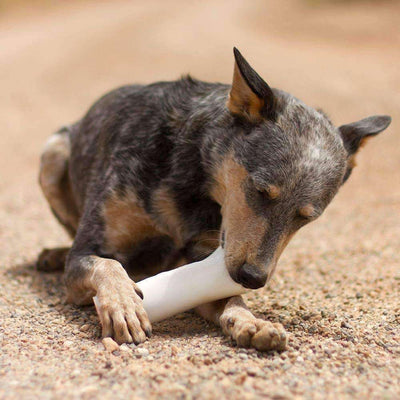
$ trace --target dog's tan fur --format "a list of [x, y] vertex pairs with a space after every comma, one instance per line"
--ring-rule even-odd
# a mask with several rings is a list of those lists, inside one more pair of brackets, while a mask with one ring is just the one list
[[73, 198], [68, 173], [68, 162], [70, 155], [70, 145], [68, 136], [58, 133], [56, 133], [49, 138], [42, 153], [41, 164], [39, 176], [39, 182], [43, 192], [52, 209], [57, 210], [56, 214], [70, 235], [73, 236], [76, 231], [79, 221], [79, 213]]
[[[220, 203], [223, 217], [223, 228], [230, 237], [229, 245], [225, 248], [227, 260], [231, 259], [237, 261], [237, 263], [227, 264], [234, 268], [246, 261], [255, 265], [260, 264], [258, 257], [257, 251], [260, 246], [260, 242], [265, 232], [268, 228], [268, 221], [264, 218], [256, 215], [247, 204], [243, 188], [245, 182], [248, 178], [248, 173], [242, 166], [237, 163], [232, 155], [229, 155], [214, 173], [214, 182], [211, 192], [215, 200]], [[275, 258], [277, 260], [289, 241], [291, 236], [283, 234], [279, 242]], [[272, 184], [267, 190], [272, 192], [267, 194], [276, 199], [280, 194], [280, 188]]]
[[159, 231], [152, 220], [140, 205], [136, 195], [133, 191], [122, 194], [112, 193], [105, 202], [103, 208], [103, 213], [105, 224], [105, 248], [106, 252], [112, 253], [128, 251], [134, 244], [142, 242], [146, 239], [160, 235]]
[[228, 109], [234, 114], [241, 115], [245, 114], [247, 118], [253, 121], [259, 121], [263, 118], [260, 113], [264, 105], [264, 101], [254, 94], [247, 84], [240, 71], [237, 64], [235, 62], [234, 70], [232, 87], [227, 104]]
[[[151, 332], [151, 326], [143, 307], [137, 306], [142, 294], [136, 283], [131, 280], [126, 271], [118, 261], [96, 256], [86, 256], [82, 261], [90, 272], [82, 277], [79, 282], [73, 289], [68, 291], [68, 301], [79, 305], [91, 304], [93, 296], [97, 296], [99, 305], [97, 309], [102, 326], [102, 337], [113, 336], [118, 343], [130, 342], [134, 341], [138, 343], [143, 342], [146, 337], [145, 332]], [[143, 330], [139, 328], [142, 323]]]
[[182, 225], [183, 225], [180, 221], [181, 218], [178, 209], [177, 211], [176, 203], [172, 197], [172, 195], [167, 187], [162, 186], [154, 192], [153, 199], [153, 206], [155, 210], [159, 217], [158, 220], [161, 228], [164, 232], [172, 237], [178, 247], [181, 247], [183, 244], [183, 238]]
[[305, 218], [310, 218], [314, 217], [316, 212], [314, 206], [311, 204], [307, 204], [299, 209], [299, 215]]
[[247, 204], [243, 188], [244, 183], [248, 178], [248, 174], [244, 167], [238, 164], [232, 155], [229, 155], [218, 168], [214, 175], [214, 186], [211, 192], [216, 200], [221, 204], [221, 212], [223, 216], [223, 228], [229, 236], [229, 243], [225, 249], [227, 260], [232, 259], [235, 263], [228, 263], [232, 268], [236, 268], [244, 262], [257, 263], [257, 251], [264, 232], [265, 232], [267, 223], [264, 219], [257, 216]]
[[281, 189], [277, 186], [272, 184], [267, 187], [266, 192], [270, 199], [275, 200], [279, 198], [281, 193]]
[[285, 331], [281, 324], [271, 322], [256, 318], [246, 306], [241, 296], [237, 296], [221, 300], [198, 307], [196, 310], [201, 316], [221, 326], [225, 334], [233, 338], [240, 347], [253, 347], [259, 350], [264, 351], [271, 349], [281, 350], [285, 349], [287, 340]]

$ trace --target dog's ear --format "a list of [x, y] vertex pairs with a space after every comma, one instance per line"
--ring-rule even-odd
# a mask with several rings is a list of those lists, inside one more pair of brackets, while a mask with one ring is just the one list
[[238, 49], [234, 48], [235, 63], [232, 86], [227, 104], [230, 111], [234, 114], [247, 119], [252, 122], [258, 122], [264, 119], [274, 120], [276, 116], [276, 99], [270, 87], [253, 69], [241, 54]]
[[371, 116], [356, 122], [340, 126], [339, 130], [343, 139], [344, 145], [350, 156], [356, 153], [361, 146], [370, 138], [376, 135], [386, 129], [390, 125], [391, 121], [391, 116]]
[[339, 131], [342, 137], [345, 148], [348, 153], [348, 167], [343, 182], [347, 180], [355, 164], [355, 157], [360, 147], [364, 145], [367, 140], [385, 130], [391, 123], [391, 116], [371, 116], [356, 122], [340, 126]]

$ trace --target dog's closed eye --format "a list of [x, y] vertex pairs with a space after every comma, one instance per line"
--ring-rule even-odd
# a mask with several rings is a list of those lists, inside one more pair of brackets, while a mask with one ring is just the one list
[[298, 211], [297, 216], [302, 219], [309, 221], [310, 221], [318, 217], [319, 215], [319, 213], [315, 207], [311, 204], [307, 204], [307, 205], [301, 207]]
[[279, 187], [271, 184], [272, 185], [268, 185], [265, 191], [266, 195], [271, 199], [274, 200], [278, 199], [281, 193], [281, 191]]
[[261, 185], [254, 181], [254, 185], [257, 191], [265, 197], [266, 199], [271, 200], [276, 200], [280, 197], [281, 193], [281, 189], [276, 185], [272, 184], [266, 185]]

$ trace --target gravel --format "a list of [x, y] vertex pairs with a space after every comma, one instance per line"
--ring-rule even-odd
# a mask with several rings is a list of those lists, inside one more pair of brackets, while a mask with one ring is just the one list
[[[0, 161], [0, 399], [211, 399], [220, 398], [243, 399], [263, 398], [272, 399], [400, 399], [400, 303], [400, 212], [399, 87], [399, 3], [393, 2], [375, 9], [372, 3], [305, 8], [294, 1], [281, 2], [196, 2], [134, 3], [120, 0], [113, 2], [62, 2], [46, 10], [4, 13], [0, 30], [0, 78], [2, 83]], [[99, 322], [94, 307], [77, 307], [67, 303], [61, 274], [38, 273], [33, 265], [41, 248], [68, 245], [69, 241], [52, 216], [36, 184], [40, 149], [47, 135], [59, 125], [76, 119], [99, 94], [124, 82], [174, 78], [188, 69], [201, 79], [229, 81], [232, 67], [231, 45], [237, 42], [243, 52], [272, 83], [330, 111], [334, 120], [341, 124], [375, 113], [392, 114], [393, 127], [365, 147], [353, 175], [321, 219], [301, 231], [283, 254], [277, 271], [269, 286], [246, 296], [248, 305], [258, 317], [283, 324], [288, 332], [288, 349], [284, 352], [260, 353], [252, 349], [239, 349], [215, 327], [189, 312], [154, 325], [152, 339], [140, 345], [118, 345], [110, 339], [101, 340]], [[173, 10], [173, 21], [164, 17]]]

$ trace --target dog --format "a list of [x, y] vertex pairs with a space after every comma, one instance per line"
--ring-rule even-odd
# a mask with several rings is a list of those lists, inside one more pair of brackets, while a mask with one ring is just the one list
[[[103, 337], [112, 337], [119, 343], [140, 343], [150, 337], [152, 328], [142, 304], [142, 294], [135, 281], [206, 257], [220, 245], [224, 248], [226, 264], [231, 278], [248, 289], [262, 288], [273, 274], [282, 251], [296, 232], [303, 226], [319, 217], [352, 172], [358, 150], [369, 139], [387, 128], [392, 120], [389, 116], [373, 116], [336, 128], [322, 111], [316, 110], [284, 91], [271, 88], [248, 63], [238, 50], [234, 48], [234, 68], [232, 85], [199, 81], [188, 76], [172, 82], [125, 86], [110, 92], [98, 100], [81, 120], [60, 130], [49, 139], [42, 154], [39, 181], [44, 194], [55, 216], [73, 238], [72, 248], [44, 249], [38, 260], [39, 270], [57, 270], [65, 267], [65, 282], [69, 301], [78, 305], [90, 304], [96, 294]], [[285, 349], [287, 339], [283, 325], [255, 318], [239, 295], [197, 307], [196, 311], [206, 319], [220, 325], [238, 346], [255, 348], [261, 351]]]

